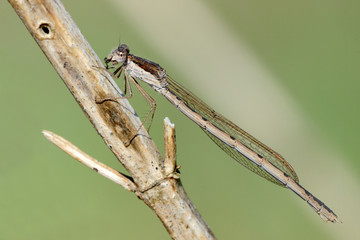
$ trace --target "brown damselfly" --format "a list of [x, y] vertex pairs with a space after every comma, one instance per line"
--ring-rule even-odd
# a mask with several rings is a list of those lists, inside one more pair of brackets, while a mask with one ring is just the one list
[[299, 180], [297, 175], [289, 163], [279, 154], [215, 111], [188, 90], [180, 85], [167, 75], [166, 71], [158, 64], [143, 58], [135, 56], [131, 54], [127, 45], [123, 44], [111, 52], [106, 59], [105, 57], [106, 69], [113, 68], [119, 64], [122, 64], [112, 74], [118, 79], [124, 71], [125, 85], [125, 92], [128, 86], [131, 97], [132, 95], [129, 79], [145, 97], [152, 107], [146, 118], [150, 116], [150, 112], [152, 112], [152, 118], [155, 111], [155, 102], [138, 83], [136, 79], [145, 82], [169, 101], [179, 110], [195, 123], [223, 150], [234, 159], [250, 170], [262, 177], [276, 184], [290, 189], [309, 204], [313, 209], [324, 221], [337, 222], [341, 222], [333, 211], [299, 184]]

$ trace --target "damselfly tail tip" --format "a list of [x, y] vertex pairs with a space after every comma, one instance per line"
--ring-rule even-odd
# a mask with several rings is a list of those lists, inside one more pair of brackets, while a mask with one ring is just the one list
[[335, 223], [339, 223], [342, 224], [343, 222], [337, 217], [331, 222]]
[[342, 223], [342, 222], [338, 217], [337, 215], [333, 213], [328, 213], [330, 214], [319, 214], [319, 215], [322, 219], [323, 221], [327, 222], [338, 223]]

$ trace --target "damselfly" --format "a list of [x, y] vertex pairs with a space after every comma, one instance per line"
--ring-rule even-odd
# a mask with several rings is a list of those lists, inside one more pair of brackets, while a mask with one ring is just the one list
[[[132, 93], [129, 80], [131, 80], [152, 106], [152, 115], [155, 111], [155, 102], [138, 83], [136, 79], [140, 80], [146, 83], [172, 103], [179, 110], [198, 125], [218, 146], [234, 159], [250, 170], [262, 177], [276, 184], [290, 189], [309, 204], [314, 210], [324, 221], [341, 222], [333, 211], [299, 184], [299, 180], [297, 175], [289, 163], [279, 154], [215, 111], [188, 90], [169, 77], [164, 69], [158, 64], [143, 58], [135, 56], [131, 54], [127, 45], [123, 44], [111, 52], [106, 59], [105, 57], [106, 69], [113, 68], [119, 64], [122, 64], [112, 73], [117, 79], [124, 70], [125, 86], [125, 93], [128, 85], [131, 97]], [[146, 118], [150, 116], [150, 111]]]

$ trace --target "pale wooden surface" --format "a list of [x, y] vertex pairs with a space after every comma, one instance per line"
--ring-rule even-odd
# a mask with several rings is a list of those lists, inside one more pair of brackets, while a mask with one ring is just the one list
[[[110, 149], [130, 174], [139, 190], [147, 188], [162, 179], [166, 178], [168, 170], [164, 170], [163, 160], [157, 148], [148, 136], [144, 129], [140, 130], [141, 137], [136, 137], [129, 147], [125, 147], [123, 143], [129, 139], [140, 124], [140, 120], [134, 116], [134, 112], [127, 100], [119, 100], [120, 104], [108, 101], [102, 104], [96, 104], [94, 99], [114, 96], [118, 96], [119, 90], [106, 72], [101, 72], [91, 66], [102, 66], [101, 62], [85, 39], [60, 1], [22, 0], [8, 0], [11, 4], [39, 46], [62, 79], [96, 130]], [[139, 194], [140, 198], [156, 213], [173, 239], [215, 239], [214, 235], [203, 220], [187, 196], [178, 179], [169, 178], [152, 188]]]

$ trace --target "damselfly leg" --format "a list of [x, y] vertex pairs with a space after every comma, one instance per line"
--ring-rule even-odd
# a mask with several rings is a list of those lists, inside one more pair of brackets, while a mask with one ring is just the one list
[[[95, 99], [96, 103], [100, 104], [109, 101], [117, 102], [120, 99], [129, 99], [133, 97], [133, 93], [129, 79], [130, 78], [132, 82], [141, 94], [149, 104], [150, 106], [150, 110], [149, 110], [141, 124], [136, 131], [136, 132], [128, 141], [124, 142], [125, 146], [129, 146], [136, 136], [138, 136], [138, 132], [148, 119], [150, 115], [151, 116], [149, 126], [147, 127], [147, 131], [149, 132], [152, 124], [155, 113], [156, 107], [156, 102], [140, 85], [136, 80], [136, 79], [130, 76], [126, 73], [124, 73], [124, 88], [123, 90], [124, 96], [118, 97], [99, 98]], [[124, 65], [123, 65], [118, 68], [113, 72], [112, 72], [108, 70], [114, 68], [114, 66], [109, 66], [106, 62], [106, 68], [103, 68], [99, 67], [99, 69], [101, 69], [107, 72], [115, 79], [119, 79], [123, 71], [124, 67]], [[126, 97], [127, 89], [129, 90], [129, 95], [127, 96]]]

